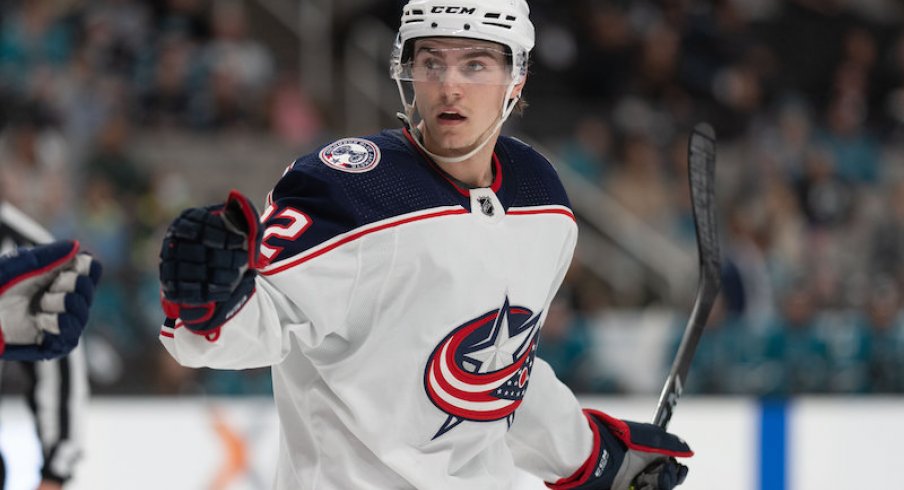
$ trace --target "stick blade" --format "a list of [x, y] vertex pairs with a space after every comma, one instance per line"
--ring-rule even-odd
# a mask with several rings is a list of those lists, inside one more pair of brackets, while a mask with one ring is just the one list
[[707, 277], [705, 284], [718, 290], [720, 285], [721, 255], [715, 211], [715, 188], [716, 138], [714, 129], [708, 123], [699, 123], [694, 128], [689, 138], [688, 157], [690, 190], [698, 245], [698, 252], [700, 263], [700, 274]]

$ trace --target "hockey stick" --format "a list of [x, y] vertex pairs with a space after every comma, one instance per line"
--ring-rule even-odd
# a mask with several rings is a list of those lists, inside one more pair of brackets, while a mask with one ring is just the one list
[[720, 269], [721, 265], [719, 239], [716, 225], [714, 191], [716, 149], [715, 132], [709, 124], [699, 123], [694, 128], [689, 138], [688, 157], [688, 170], [692, 208], [696, 229], [700, 275], [694, 304], [675, 358], [659, 399], [653, 423], [663, 428], [667, 427], [679, 398], [682, 393], [692, 359], [721, 285]]

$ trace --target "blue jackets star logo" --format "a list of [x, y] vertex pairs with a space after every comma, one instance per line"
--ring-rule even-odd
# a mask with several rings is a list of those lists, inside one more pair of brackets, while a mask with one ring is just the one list
[[510, 425], [515, 411], [521, 403], [527, 387], [537, 347], [540, 314], [519, 306], [511, 306], [507, 297], [499, 309], [488, 312], [456, 328], [434, 349], [425, 369], [425, 388], [432, 403], [449, 416], [434, 438], [435, 439], [465, 420], [483, 422], [507, 419]]

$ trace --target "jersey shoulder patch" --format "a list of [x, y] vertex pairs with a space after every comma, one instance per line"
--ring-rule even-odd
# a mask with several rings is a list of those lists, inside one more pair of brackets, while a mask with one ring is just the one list
[[379, 147], [372, 141], [362, 138], [342, 138], [324, 147], [319, 153], [320, 160], [329, 167], [345, 172], [354, 173], [363, 173], [373, 169], [380, 163], [381, 155]]

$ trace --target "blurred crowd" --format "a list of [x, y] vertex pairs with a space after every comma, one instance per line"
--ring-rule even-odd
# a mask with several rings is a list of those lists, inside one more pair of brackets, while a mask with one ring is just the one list
[[[710, 121], [720, 136], [719, 201], [724, 254], [723, 291], [694, 364], [689, 391], [756, 394], [904, 392], [904, 321], [901, 316], [904, 281], [904, 41], [901, 10], [891, 1], [881, 15], [856, 9], [857, 3], [838, 0], [743, 1], [739, 0], [578, 0], [563, 2], [531, 1], [539, 36], [526, 96], [531, 108], [511, 126], [554, 149], [560, 166], [568, 166], [667, 238], [693, 249], [694, 233], [686, 189], [686, 133], [697, 120]], [[269, 373], [187, 370], [173, 364], [156, 340], [160, 319], [156, 258], [163, 228], [183, 207], [199, 204], [190, 175], [149, 165], [132, 144], [140, 134], [163, 131], [199, 136], [232, 131], [274, 134], [301, 153], [335, 135], [327, 109], [310, 101], [290, 67], [281, 67], [266, 24], [250, 22], [249, 8], [257, 2], [236, 0], [105, 0], [93, 2], [12, 0], [0, 4], [0, 195], [61, 236], [77, 238], [105, 263], [105, 279], [96, 299], [87, 341], [94, 392], [171, 394], [192, 392], [257, 394], [269, 391]], [[622, 296], [576, 264], [549, 313], [540, 355], [550, 361], [564, 380], [581, 392], [627, 392], [631, 387], [605, 371], [596, 360], [599, 317], [607, 311], [667, 307], [649, 295]], [[381, 2], [380, 7], [344, 10], [338, 26], [370, 13], [396, 29], [400, 2]], [[683, 328], [683, 313], [677, 313], [663, 352], [637, 353], [657, 369], [667, 368]]]
[[[688, 390], [709, 393], [749, 393], [780, 396], [796, 393], [884, 393], [904, 391], [904, 323], [901, 293], [904, 282], [904, 183], [901, 164], [904, 154], [902, 98], [904, 94], [904, 35], [900, 6], [889, 2], [883, 18], [873, 18], [853, 9], [855, 2], [809, 0], [753, 3], [727, 0], [699, 1], [574, 2], [571, 9], [550, 6], [546, 41], [541, 30], [538, 62], [547, 73], [560, 73], [532, 101], [557, 93], [572, 93], [587, 110], [577, 109], [571, 132], [554, 138], [561, 160], [664, 235], [693, 246], [694, 230], [687, 197], [686, 133], [696, 121], [711, 121], [720, 136], [717, 194], [724, 252], [723, 293], [692, 369]], [[568, 383], [596, 391], [625, 391], [625, 385], [593, 368], [592, 324], [600, 305], [643, 306], [648, 301], [642, 296], [624, 298], [603, 287], [588, 287], [579, 274], [566, 284], [566, 300], [574, 306], [573, 328], [544, 341]], [[678, 315], [673, 330], [674, 340], [662, 354], [661, 369], [669, 367], [687, 316]], [[576, 362], [580, 344], [587, 362]]]
[[[296, 85], [285, 80], [276, 66], [270, 49], [250, 35], [243, 1], [167, 0], [154, 1], [108, 0], [94, 2], [25, 0], [0, 2], [0, 196], [49, 228], [55, 236], [79, 238], [83, 247], [102, 259], [106, 274], [94, 303], [87, 341], [94, 391], [168, 393], [198, 390], [197, 375], [172, 364], [156, 340], [161, 319], [156, 259], [164, 227], [185, 207], [200, 204], [186, 173], [149, 166], [131, 147], [138, 133], [150, 131], [208, 134], [227, 131], [273, 131], [296, 143], [318, 131]], [[208, 373], [203, 381], [224, 392], [263, 392], [270, 388], [268, 377], [245, 374], [221, 382], [216, 373]]]

